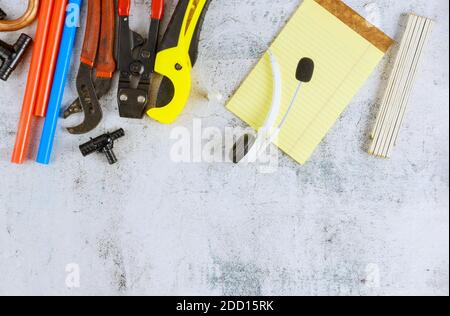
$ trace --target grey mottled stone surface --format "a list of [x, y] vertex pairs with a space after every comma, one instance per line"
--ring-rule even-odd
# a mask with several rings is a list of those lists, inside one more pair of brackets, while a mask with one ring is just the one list
[[[23, 63], [7, 83], [1, 82], [0, 120], [0, 294], [51, 294], [74, 295], [86, 294], [231, 295], [391, 295], [402, 294], [449, 295], [449, 150], [448, 1], [346, 0], [350, 5], [398, 40], [405, 21], [400, 14], [413, 12], [434, 18], [437, 23], [427, 50], [398, 146], [389, 161], [375, 159], [365, 153], [369, 131], [374, 121], [383, 80], [387, 78], [392, 60], [390, 55], [383, 61], [306, 165], [301, 167], [285, 156], [280, 156], [280, 165], [276, 173], [264, 174], [255, 167], [241, 168], [228, 164], [176, 164], [170, 161], [171, 132], [176, 125], [192, 129], [193, 118], [201, 118], [204, 127], [246, 126], [224, 108], [225, 101], [249, 71], [301, 2], [297, 0], [215, 0], [204, 25], [191, 100], [175, 126], [162, 126], [149, 120], [129, 121], [118, 118], [114, 91], [104, 98], [105, 120], [93, 135], [122, 126], [128, 135], [116, 145], [120, 163], [110, 168], [99, 155], [83, 159], [76, 147], [88, 137], [72, 137], [63, 130], [70, 123], [60, 122], [53, 163], [46, 168], [29, 161], [21, 167], [9, 164], [29, 64]], [[146, 31], [149, 0], [135, 0], [133, 26], [142, 33]], [[83, 36], [80, 30], [64, 105], [75, 96], [74, 80]], [[2, 1], [3, 10], [13, 13], [25, 9], [26, 1]], [[66, 282], [73, 262], [80, 270], [80, 285]], [[223, 101], [209, 100], [204, 95], [221, 92]], [[0, 34], [1, 39], [12, 42], [19, 34]], [[33, 35], [34, 26], [25, 31]]]

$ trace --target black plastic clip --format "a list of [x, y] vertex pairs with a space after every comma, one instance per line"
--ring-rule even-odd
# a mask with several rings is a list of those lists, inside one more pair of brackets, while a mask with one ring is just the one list
[[105, 154], [107, 158], [110, 165], [114, 164], [118, 161], [113, 151], [114, 146], [114, 142], [118, 139], [125, 136], [125, 133], [123, 129], [120, 129], [112, 133], [107, 133], [89, 141], [79, 147], [82, 154], [85, 157], [93, 153], [97, 152]]
[[0, 40], [0, 59], [1, 63], [0, 72], [0, 80], [7, 81], [22, 59], [26, 51], [30, 46], [32, 42], [32, 38], [25, 34], [21, 34], [18, 40], [14, 45], [10, 45]]

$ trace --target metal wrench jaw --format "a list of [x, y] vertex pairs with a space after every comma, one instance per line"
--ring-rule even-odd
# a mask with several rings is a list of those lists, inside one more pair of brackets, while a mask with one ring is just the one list
[[80, 125], [73, 127], [68, 128], [69, 133], [77, 135], [88, 133], [97, 127], [101, 121], [103, 116], [102, 110], [92, 81], [92, 68], [88, 65], [81, 63], [80, 68], [77, 79], [77, 88], [80, 99], [79, 99], [85, 116], [83, 121]]
[[[109, 92], [111, 88], [112, 84], [112, 78], [99, 78], [97, 77], [94, 84], [97, 97], [99, 100]], [[81, 113], [83, 112], [83, 108], [82, 106], [79, 98], [78, 98], [70, 104], [64, 112], [63, 114], [63, 118], [66, 119], [75, 114]]]
[[71, 115], [76, 114], [83, 112], [82, 106], [81, 105], [79, 97], [78, 99], [71, 103], [63, 113], [63, 118], [66, 119], [70, 117]]
[[112, 78], [109, 78], [97, 77], [95, 80], [94, 84], [97, 97], [99, 100], [104, 96], [111, 90], [112, 84]]

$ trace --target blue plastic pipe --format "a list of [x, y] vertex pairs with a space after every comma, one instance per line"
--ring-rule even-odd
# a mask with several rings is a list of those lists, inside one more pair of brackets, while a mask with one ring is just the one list
[[42, 164], [48, 165], [50, 162], [53, 146], [60, 110], [69, 71], [70, 67], [76, 33], [79, 26], [80, 13], [83, 0], [69, 0], [66, 17], [65, 24], [61, 41], [59, 54], [55, 72], [48, 107], [45, 121], [42, 133], [39, 149], [36, 161]]

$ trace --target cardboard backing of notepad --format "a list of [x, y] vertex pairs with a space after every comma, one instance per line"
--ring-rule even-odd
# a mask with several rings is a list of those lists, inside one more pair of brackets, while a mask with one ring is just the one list
[[[280, 135], [274, 143], [282, 150], [302, 165], [308, 160], [317, 146], [329, 131], [355, 95], [360, 89], [393, 43], [393, 40], [367, 21], [343, 2], [338, 0], [305, 0], [270, 47], [279, 62], [282, 74], [282, 109], [279, 116], [280, 121], [284, 115], [297, 88], [298, 83], [295, 77], [296, 67], [301, 58], [306, 57], [313, 59], [315, 64], [315, 71], [312, 81], [303, 87]], [[272, 71], [269, 59], [265, 54], [227, 104], [227, 108], [236, 115], [257, 130], [262, 126], [271, 106], [273, 85]]]

